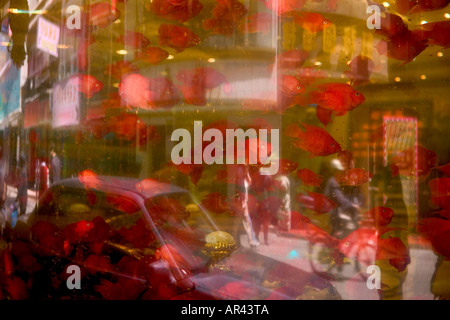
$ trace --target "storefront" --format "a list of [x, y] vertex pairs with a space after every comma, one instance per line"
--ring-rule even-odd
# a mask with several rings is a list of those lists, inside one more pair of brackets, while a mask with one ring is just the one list
[[[52, 251], [29, 253], [42, 268], [20, 270], [7, 276], [29, 282], [35, 272], [45, 279], [65, 279], [56, 284], [23, 291], [20, 297], [96, 299], [257, 299], [446, 299], [450, 297], [449, 177], [450, 145], [447, 141], [450, 112], [448, 100], [450, 12], [448, 2], [417, 1], [408, 9], [403, 1], [369, 2], [365, 0], [268, 1], [252, 0], [55, 1], [30, 1], [28, 12], [12, 11], [31, 16], [27, 39], [27, 76], [22, 91], [22, 109], [14, 100], [21, 73], [12, 67], [0, 75], [3, 145], [8, 147], [8, 166], [15, 166], [19, 151], [26, 151], [30, 181], [37, 181], [37, 163], [47, 161], [50, 175], [56, 164], [62, 176], [41, 198], [37, 211], [21, 219], [32, 229], [33, 244]], [[72, 291], [65, 284], [68, 265], [81, 267], [83, 289]], [[0, 280], [0, 296], [12, 296]], [[59, 265], [50, 265], [48, 256], [57, 255]]]

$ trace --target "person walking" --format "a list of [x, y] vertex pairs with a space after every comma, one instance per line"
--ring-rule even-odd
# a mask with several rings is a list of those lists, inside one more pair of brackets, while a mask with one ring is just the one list
[[60, 180], [61, 176], [61, 162], [58, 156], [55, 151], [55, 147], [54, 149], [53, 145], [50, 151], [51, 159], [50, 167], [51, 171], [50, 177], [51, 181], [49, 182], [53, 183], [57, 182]]

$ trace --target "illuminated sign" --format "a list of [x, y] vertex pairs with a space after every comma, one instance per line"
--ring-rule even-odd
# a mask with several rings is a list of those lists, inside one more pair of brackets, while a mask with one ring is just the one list
[[37, 47], [43, 51], [48, 53], [56, 57], [58, 56], [58, 46], [60, 34], [60, 27], [52, 23], [41, 17], [40, 17], [38, 22], [37, 37]]
[[76, 78], [71, 78], [57, 84], [53, 87], [52, 108], [52, 128], [61, 127], [73, 125], [77, 125], [80, 120], [79, 109], [80, 111], [80, 102], [79, 95], [78, 86]]

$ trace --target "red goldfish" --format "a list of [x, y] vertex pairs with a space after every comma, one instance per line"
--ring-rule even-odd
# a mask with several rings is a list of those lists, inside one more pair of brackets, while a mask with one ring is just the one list
[[259, 33], [268, 34], [272, 30], [273, 24], [273, 19], [272, 15], [268, 13], [261, 12], [257, 13], [247, 16], [247, 21], [239, 25], [239, 31], [242, 33]]
[[145, 122], [135, 114], [131, 113], [121, 113], [120, 115], [110, 118], [109, 123], [110, 130], [114, 132], [119, 139], [123, 139], [129, 141], [135, 142], [138, 137], [138, 145], [145, 145], [149, 141], [154, 141], [159, 139], [160, 137], [154, 126], [149, 125], [147, 126]]
[[322, 183], [323, 181], [323, 177], [308, 169], [304, 168], [305, 169], [301, 169], [297, 170], [297, 175], [304, 185], [319, 187]]
[[297, 78], [293, 76], [289, 75], [282, 75], [281, 78], [281, 83], [280, 87], [282, 94], [286, 96], [291, 97], [301, 94], [305, 92], [305, 88]]
[[203, 28], [214, 33], [218, 34], [222, 34], [227, 36], [231, 36], [242, 18], [248, 13], [247, 8], [243, 4], [236, 0], [217, 0], [217, 4], [213, 9], [212, 13], [214, 17], [213, 19], [208, 19], [204, 20], [203, 24]]
[[383, 40], [379, 42], [376, 46], [376, 48], [379, 54], [387, 54], [388, 57], [401, 61], [405, 64], [411, 62], [415, 58], [423, 51], [428, 47], [427, 41], [422, 39], [417, 32], [408, 31], [388, 38], [387, 43]]
[[397, 9], [400, 14], [404, 15], [423, 12], [438, 10], [446, 7], [450, 2], [450, 0], [396, 0], [395, 2]]
[[83, 93], [85, 97], [89, 99], [93, 97], [96, 93], [100, 92], [103, 88], [103, 83], [93, 76], [84, 74], [80, 74], [75, 77], [76, 82], [77, 80], [78, 90]]
[[316, 68], [312, 67], [306, 67], [300, 69], [296, 71], [296, 76], [304, 86], [308, 86], [310, 85], [319, 79], [322, 79], [327, 77], [327, 73], [325, 71], [321, 70], [317, 70]]
[[181, 82], [185, 84], [194, 85], [200, 86], [205, 89], [212, 89], [219, 86], [219, 85], [224, 84], [227, 89], [224, 90], [229, 91], [229, 83], [225, 75], [213, 68], [209, 67], [198, 67], [193, 69], [185, 69], [178, 72], [176, 78]]
[[86, 189], [96, 189], [101, 183], [97, 175], [94, 171], [86, 169], [78, 174], [78, 178], [83, 185], [84, 185]]
[[121, 99], [123, 105], [124, 105], [146, 109], [152, 109], [151, 102], [150, 81], [151, 80], [141, 75], [136, 73], [131, 73], [133, 74], [128, 74], [123, 77], [119, 85], [119, 92]]
[[191, 85], [183, 85], [178, 87], [178, 88], [183, 96], [184, 102], [188, 104], [199, 106], [202, 106], [206, 105], [207, 101], [206, 94], [206, 90], [203, 88], [199, 86]]
[[155, 108], [160, 107], [171, 107], [177, 104], [181, 101], [181, 96], [179, 91], [176, 87], [171, 80], [165, 77], [158, 77], [150, 79], [149, 85], [149, 92], [150, 90], [149, 100], [150, 104]]
[[348, 169], [341, 173], [336, 174], [336, 179], [339, 184], [343, 186], [358, 186], [366, 183], [370, 181], [370, 180], [373, 175], [365, 170], [360, 168], [350, 168], [352, 169]]
[[183, 23], [196, 16], [203, 10], [203, 6], [201, 2], [197, 0], [182, 0], [174, 2], [175, 1], [159, 0], [154, 0], [152, 1], [147, 1], [145, 4], [146, 9], [153, 13], [159, 17], [169, 20], [176, 21], [180, 23]]
[[187, 48], [197, 46], [201, 41], [199, 36], [194, 33], [189, 29], [187, 27], [174, 25], [161, 24], [158, 30], [159, 36], [159, 44], [162, 46], [168, 46], [180, 52]]
[[129, 61], [124, 60], [120, 60], [116, 62], [108, 65], [107, 65], [105, 69], [104, 73], [113, 77], [118, 80], [119, 80], [125, 75], [130, 73], [134, 73], [138, 72], [139, 69], [135, 66]]
[[286, 130], [286, 135], [297, 139], [294, 143], [295, 146], [300, 148], [310, 153], [311, 153], [311, 157], [318, 156], [327, 156], [341, 151], [341, 148], [339, 144], [326, 130], [316, 126], [305, 124], [300, 124], [306, 129], [303, 132], [297, 124], [293, 123], [288, 126]]
[[298, 25], [304, 29], [312, 33], [317, 33], [328, 27], [332, 24], [330, 20], [324, 18], [320, 13], [310, 12], [296, 12], [294, 15], [294, 23]]
[[318, 227], [311, 222], [310, 219], [304, 216], [300, 213], [291, 211], [291, 214], [294, 213], [294, 224], [292, 224], [293, 229], [295, 225], [296, 234], [298, 234], [303, 238], [312, 244], [316, 244], [323, 245], [328, 248], [335, 248], [338, 244], [338, 239], [332, 236], [327, 232], [319, 227]]
[[131, 48], [137, 49], [146, 47], [150, 45], [150, 40], [143, 34], [142, 33], [129, 30], [126, 30], [124, 35], [121, 35], [116, 38], [116, 42], [118, 43], [122, 43], [126, 46], [133, 47]]
[[218, 192], [214, 192], [209, 194], [201, 201], [201, 202], [204, 207], [209, 211], [215, 213], [221, 213], [225, 212], [229, 210], [226, 197]]
[[280, 16], [290, 16], [295, 11], [297, 11], [304, 7], [306, 0], [264, 0], [264, 4], [266, 8], [272, 11], [276, 14]]
[[317, 213], [317, 214], [321, 214], [329, 212], [335, 209], [338, 206], [334, 202], [322, 194], [313, 192], [307, 191], [307, 195], [301, 193], [296, 196], [296, 201], [301, 203], [307, 208]]
[[436, 167], [436, 169], [437, 169], [446, 174], [446, 175], [450, 175], [450, 163], [448, 163], [448, 164]]
[[[392, 170], [393, 176], [397, 176], [398, 174], [402, 174], [408, 176], [415, 176], [419, 177], [422, 176], [427, 177], [431, 170], [433, 168], [437, 166], [438, 162], [437, 156], [435, 152], [421, 146], [417, 146], [417, 162], [415, 165], [416, 159], [416, 148], [414, 147], [399, 152], [392, 157], [390, 166]], [[415, 169], [417, 165], [417, 173]]]
[[433, 196], [434, 195], [440, 196], [445, 195], [450, 195], [450, 178], [436, 178], [429, 181], [428, 185]]
[[169, 185], [164, 184], [154, 179], [148, 178], [146, 178], [136, 184], [136, 190], [140, 192], [152, 195], [161, 193], [170, 192], [171, 189]]
[[371, 209], [364, 214], [371, 218], [375, 220], [375, 226], [385, 227], [386, 226], [391, 222], [393, 217], [394, 217], [394, 213], [393, 209], [385, 207], [381, 207], [379, 206]]
[[420, 220], [418, 226], [418, 230], [424, 237], [430, 241], [434, 251], [438, 254], [448, 258], [450, 257], [450, 247], [449, 243], [450, 237], [450, 221], [445, 219], [437, 218], [425, 218]]
[[384, 12], [380, 19], [380, 29], [377, 29], [375, 32], [382, 35], [389, 37], [399, 35], [403, 33], [408, 31], [408, 28], [401, 17], [397, 15], [386, 12]]
[[438, 22], [429, 23], [421, 25], [418, 32], [423, 32], [426, 37], [428, 44], [441, 46], [447, 49], [450, 45], [450, 21], [440, 21]]
[[107, 195], [106, 198], [106, 202], [110, 205], [116, 209], [129, 214], [132, 214], [140, 210], [139, 206], [133, 201], [123, 197], [111, 195]]
[[101, 28], [105, 28], [111, 24], [120, 17], [120, 12], [114, 7], [110, 4], [106, 2], [98, 2], [100, 3], [95, 3], [89, 6], [90, 20], [90, 24], [97, 27]]
[[277, 68], [286, 69], [297, 69], [302, 67], [308, 58], [309, 57], [309, 53], [307, 51], [299, 49], [292, 49], [294, 50], [289, 50], [281, 53], [276, 56], [275, 61]]
[[78, 46], [77, 53], [77, 59], [79, 71], [83, 71], [87, 69], [89, 63], [89, 59], [88, 50], [89, 46], [96, 42], [96, 38], [92, 36], [91, 36], [87, 38], [83, 38], [80, 42]]
[[234, 195], [228, 200], [228, 205], [233, 216], [242, 216], [245, 214], [244, 209], [247, 209], [249, 214], [253, 215], [257, 213], [259, 205], [258, 199], [253, 195], [249, 193], [246, 194], [239, 192]]
[[338, 247], [339, 251], [349, 258], [357, 261], [365, 265], [373, 265], [375, 262], [375, 258], [377, 247], [377, 243], [378, 237], [377, 233], [375, 229], [363, 228], [358, 228], [357, 230], [353, 231], [347, 236], [339, 241]]
[[164, 60], [168, 58], [169, 54], [168, 52], [158, 47], [146, 47], [141, 50], [141, 51], [137, 53], [136, 58], [139, 62], [140, 61], [152, 64], [157, 64]]
[[298, 164], [297, 162], [292, 161], [288, 159], [279, 159], [278, 162], [279, 163], [278, 166], [279, 169], [277, 174], [280, 175], [287, 175], [292, 172], [297, 168]]
[[350, 80], [352, 85], [356, 86], [363, 85], [369, 83], [370, 76], [375, 66], [373, 62], [370, 58], [364, 56], [358, 55], [350, 62], [349, 66], [350, 70], [343, 72]]
[[190, 181], [195, 185], [197, 185], [202, 175], [204, 168], [205, 167], [201, 164], [197, 164], [187, 163], [183, 162], [179, 164], [175, 164], [171, 162], [170, 163], [169, 165], [173, 167], [178, 171], [190, 177]]

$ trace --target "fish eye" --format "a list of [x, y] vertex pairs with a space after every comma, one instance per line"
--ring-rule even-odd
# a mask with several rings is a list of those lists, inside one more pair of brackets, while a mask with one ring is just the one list
[[301, 88], [301, 86], [297, 86], [297, 89], [300, 90]]
[[331, 147], [334, 147], [335, 146], [333, 142], [331, 145]]
[[323, 20], [323, 24], [327, 24], [327, 23], [326, 19], [324, 22]]
[[349, 242], [345, 242], [345, 246], [348, 246], [349, 244]]
[[356, 92], [355, 95], [358, 96], [361, 94], [358, 92]]

